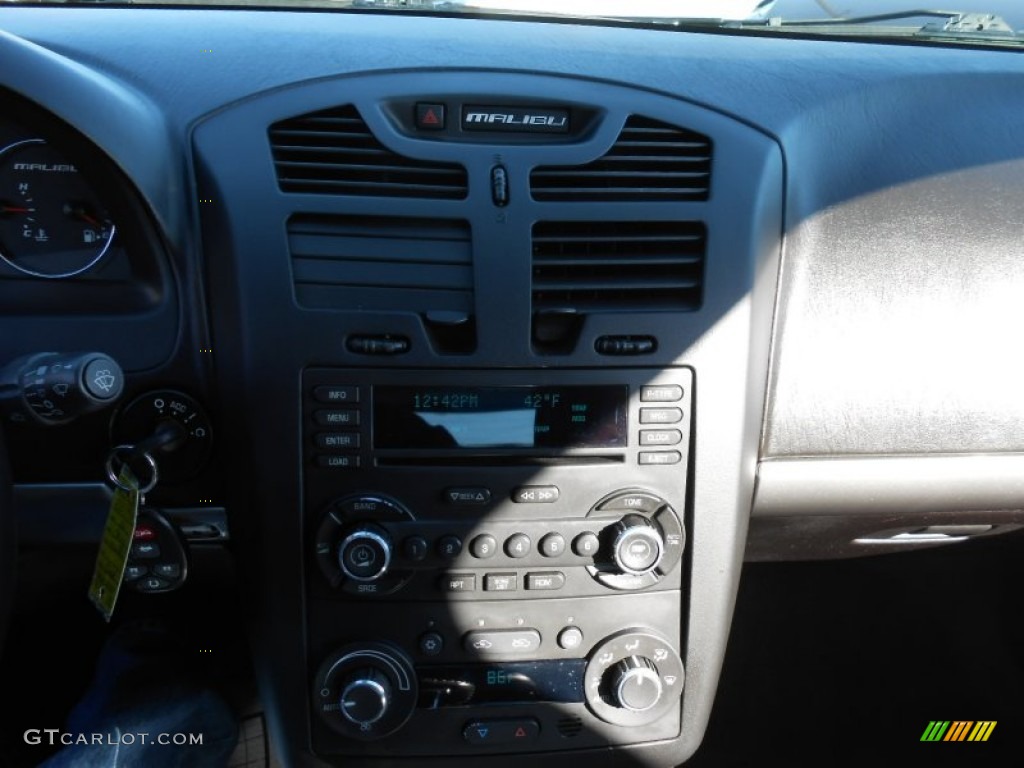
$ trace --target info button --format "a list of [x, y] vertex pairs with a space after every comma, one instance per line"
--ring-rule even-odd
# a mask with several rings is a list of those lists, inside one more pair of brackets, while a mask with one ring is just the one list
[[557, 486], [545, 485], [547, 486], [523, 486], [515, 489], [512, 493], [511, 500], [516, 503], [552, 503], [558, 500], [560, 492]]

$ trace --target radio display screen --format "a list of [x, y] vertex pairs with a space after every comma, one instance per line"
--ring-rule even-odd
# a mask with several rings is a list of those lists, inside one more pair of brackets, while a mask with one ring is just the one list
[[373, 390], [374, 444], [379, 449], [485, 449], [508, 448], [562, 449], [625, 447], [628, 433], [628, 387], [623, 385], [579, 386], [524, 386], [493, 387], [376, 386]]

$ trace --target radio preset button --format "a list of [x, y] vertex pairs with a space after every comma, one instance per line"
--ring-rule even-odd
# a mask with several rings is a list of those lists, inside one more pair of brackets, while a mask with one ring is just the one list
[[322, 403], [332, 404], [339, 403], [355, 403], [359, 402], [359, 388], [355, 386], [343, 386], [323, 385], [315, 388], [314, 392], [314, 396], [316, 400]]
[[454, 559], [461, 553], [463, 545], [462, 541], [458, 536], [452, 535], [444, 535], [437, 541], [436, 548], [437, 554], [444, 559]]
[[429, 545], [426, 539], [420, 536], [411, 536], [404, 539], [402, 545], [402, 550], [403, 554], [406, 559], [418, 562], [424, 560], [427, 554]]
[[342, 455], [321, 455], [317, 457], [317, 463], [319, 467], [331, 469], [351, 469], [360, 467], [360, 456], [344, 454]]
[[669, 430], [640, 430], [640, 446], [671, 446], [679, 444], [682, 439], [682, 433], [678, 430], [671, 429]]
[[315, 412], [315, 419], [317, 424], [323, 426], [358, 426], [360, 422], [360, 412], [356, 409], [341, 409], [337, 410], [319, 410]]
[[332, 449], [355, 449], [360, 447], [360, 434], [357, 432], [347, 432], [343, 433], [320, 433], [315, 436], [316, 444], [319, 448]]
[[494, 537], [488, 534], [482, 534], [475, 537], [470, 544], [470, 554], [474, 557], [481, 559], [486, 559], [491, 557], [497, 552], [497, 543]]
[[491, 499], [491, 491], [485, 487], [453, 487], [445, 490], [444, 494], [444, 498], [447, 503], [455, 505], [471, 505], [471, 506], [487, 504]]
[[677, 408], [640, 408], [640, 424], [672, 424], [679, 423], [683, 417], [683, 413], [681, 409]]
[[518, 559], [525, 557], [530, 553], [532, 543], [530, 537], [523, 533], [515, 533], [506, 539], [504, 547], [506, 554], [510, 557]]
[[475, 631], [467, 633], [464, 642], [465, 651], [480, 655], [528, 654], [536, 651], [540, 648], [541, 638], [540, 633], [532, 628], [522, 630], [503, 630]]
[[639, 464], [644, 465], [672, 465], [680, 463], [682, 458], [678, 451], [666, 451], [660, 452], [646, 451], [639, 453]]
[[447, 574], [441, 578], [440, 586], [444, 592], [471, 592], [476, 590], [476, 576], [473, 574]]
[[563, 554], [566, 548], [566, 543], [564, 537], [557, 533], [548, 533], [540, 541], [539, 546], [539, 550], [544, 557], [557, 557]]
[[544, 485], [546, 486], [523, 486], [515, 489], [512, 493], [511, 498], [514, 503], [552, 503], [558, 500], [560, 493], [558, 486]]
[[526, 589], [535, 591], [542, 590], [557, 590], [563, 587], [565, 583], [565, 577], [563, 573], [559, 572], [533, 572], [526, 575]]
[[681, 386], [675, 385], [647, 385], [641, 387], [641, 402], [676, 402], [682, 399], [683, 395], [683, 390]]
[[578, 556], [591, 558], [597, 555], [600, 545], [599, 537], [594, 532], [585, 532], [576, 536], [572, 545], [573, 552]]
[[493, 592], [502, 591], [515, 591], [517, 588], [517, 577], [516, 573], [490, 573], [485, 575], [484, 580], [484, 590]]

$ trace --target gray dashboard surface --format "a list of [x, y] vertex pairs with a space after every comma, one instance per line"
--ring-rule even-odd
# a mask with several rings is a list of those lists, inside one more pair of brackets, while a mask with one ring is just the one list
[[[76, 126], [111, 155], [137, 184], [172, 242], [189, 258], [199, 233], [190, 151], [193, 128], [211, 116], [297, 83], [363, 74], [452, 70], [573, 76], [670, 96], [735, 118], [778, 142], [785, 171], [784, 226], [762, 249], [782, 253], [772, 361], [752, 360], [750, 376], [767, 384], [760, 458], [798, 461], [803, 457], [1024, 450], [1024, 405], [1014, 395], [1024, 371], [1013, 347], [1024, 269], [1016, 257], [1023, 218], [1020, 168], [1024, 59], [1014, 52], [706, 35], [579, 25], [302, 12], [65, 8], [9, 8], [0, 17], [0, 84], [22, 93]], [[691, 623], [724, 647], [731, 599], [696, 601]], [[739, 498], [752, 481], [758, 456], [751, 454], [707, 481]], [[769, 336], [769, 314], [737, 312], [724, 327], [730, 337]], [[705, 543], [698, 556], [722, 573], [739, 572], [728, 546], [712, 552]], [[68, 98], [66, 85], [77, 81], [109, 94], [98, 110], [86, 99]], [[690, 674], [712, 691], [718, 671], [692, 667]], [[995, 507], [1013, 508], [1017, 486], [1010, 485]], [[773, 514], [790, 503], [785, 494], [771, 498]], [[781, 548], [788, 532], [784, 525], [770, 534]], [[725, 426], [734, 431], [747, 422], [735, 413]], [[741, 392], [748, 382], [731, 380], [724, 388]], [[745, 519], [728, 521], [742, 534]], [[715, 348], [713, 337], [694, 345]], [[139, 140], [124, 141], [137, 127]], [[690, 723], [690, 737], [704, 726]]]
[[[109, 147], [171, 227], [183, 225], [165, 185], [187, 183], [182, 165], [159, 177], [147, 166], [182, 151], [189, 127], [202, 116], [257, 93], [300, 81], [358, 72], [453, 67], [486, 70], [530, 69], [624, 83], [677, 96], [739, 118], [778, 138], [788, 173], [785, 250], [763, 449], [765, 456], [1021, 450], [1024, 403], [1016, 394], [1021, 359], [998, 341], [1020, 323], [1024, 269], [1016, 256], [1021, 233], [1020, 102], [1024, 89], [1024, 59], [1016, 52], [702, 35], [577, 25], [303, 12], [5, 8], [2, 28], [68, 58], [67, 68], [85, 66], [103, 73], [156, 108], [169, 131], [146, 146]], [[33, 87], [38, 74], [24, 71], [6, 82], [82, 126], [103, 146], [103, 122], [72, 101]]]

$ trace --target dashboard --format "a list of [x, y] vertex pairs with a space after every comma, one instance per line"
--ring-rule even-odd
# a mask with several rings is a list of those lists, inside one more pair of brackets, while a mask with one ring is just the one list
[[[194, 547], [226, 547], [237, 557], [261, 695], [283, 764], [521, 765], [525, 754], [545, 766], [579, 755], [598, 765], [678, 766], [698, 749], [711, 713], [743, 562], [836, 559], [944, 545], [1016, 531], [1024, 521], [1022, 364], [1010, 341], [1021, 317], [1024, 152], [1020, 144], [1024, 60], [1014, 51], [679, 32], [614, 25], [312, 11], [16, 7], [5, 9], [0, 25], [0, 389], [21, 543], [47, 547], [98, 540], [121, 451], [153, 459], [147, 500]], [[135, 577], [139, 591], [171, 591], [184, 571], [142, 563]]]

